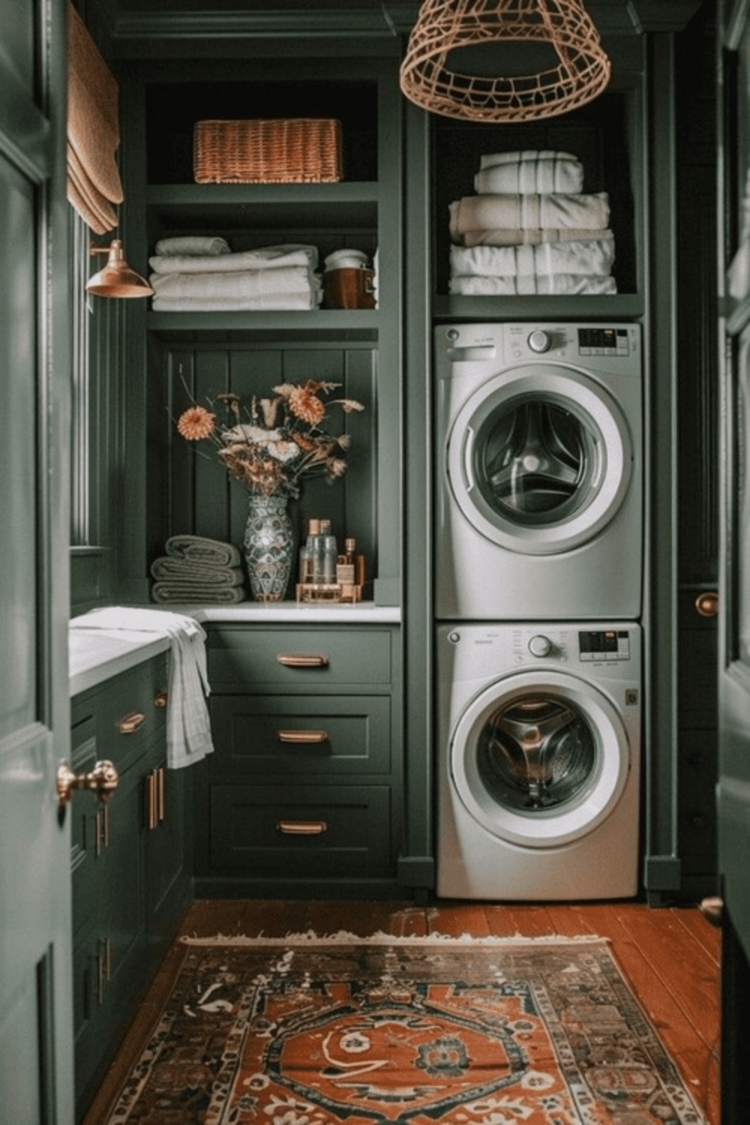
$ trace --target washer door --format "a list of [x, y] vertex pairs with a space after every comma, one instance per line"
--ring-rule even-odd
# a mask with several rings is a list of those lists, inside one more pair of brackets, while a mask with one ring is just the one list
[[517, 553], [545, 555], [569, 550], [591, 539], [615, 516], [627, 492], [632, 470], [633, 451], [627, 424], [613, 397], [584, 373], [571, 368], [537, 364], [508, 370], [493, 377], [469, 398], [458, 415], [449, 433], [446, 463], [453, 497], [469, 522], [489, 540]]
[[454, 731], [451, 747], [451, 782], [471, 816], [498, 838], [531, 848], [543, 848], [566, 843], [587, 835], [611, 813], [624, 790], [630, 767], [630, 751], [625, 728], [615, 708], [599, 690], [573, 676], [553, 671], [513, 673], [483, 691], [464, 711]]

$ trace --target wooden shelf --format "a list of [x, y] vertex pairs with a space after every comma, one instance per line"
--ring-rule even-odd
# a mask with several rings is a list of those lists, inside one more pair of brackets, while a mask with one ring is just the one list
[[441, 296], [435, 298], [433, 307], [434, 319], [439, 320], [473, 321], [562, 319], [595, 320], [630, 319], [643, 315], [645, 308], [644, 298], [637, 294], [619, 294], [606, 296], [547, 296], [473, 297]]

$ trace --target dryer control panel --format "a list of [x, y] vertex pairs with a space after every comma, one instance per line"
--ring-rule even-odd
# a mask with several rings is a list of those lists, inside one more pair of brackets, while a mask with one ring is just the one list
[[578, 637], [579, 643], [579, 655], [581, 661], [616, 660], [630, 660], [630, 638], [627, 630], [602, 630], [600, 631], [579, 631]]

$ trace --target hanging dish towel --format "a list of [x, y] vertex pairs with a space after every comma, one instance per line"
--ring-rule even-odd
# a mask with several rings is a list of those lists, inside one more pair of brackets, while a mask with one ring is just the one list
[[80, 630], [99, 630], [130, 637], [148, 634], [154, 637], [168, 638], [170, 643], [167, 721], [167, 765], [171, 768], [180, 768], [198, 762], [214, 749], [211, 735], [210, 722], [205, 698], [210, 692], [207, 676], [205, 643], [206, 633], [200, 624], [190, 617], [168, 611], [116, 606], [94, 610], [76, 619], [70, 626]]

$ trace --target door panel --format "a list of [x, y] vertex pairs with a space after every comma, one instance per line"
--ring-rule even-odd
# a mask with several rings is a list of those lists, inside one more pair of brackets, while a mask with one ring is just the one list
[[4, 422], [0, 453], [0, 634], [3, 657], [0, 678], [0, 1063], [0, 1116], [17, 1125], [70, 1125], [73, 1119], [69, 818], [59, 816], [56, 789], [57, 765], [68, 749], [67, 648], [67, 473], [65, 469], [68, 383], [67, 298], [57, 279], [68, 277], [64, 175], [64, 31], [66, 10], [63, 0], [0, 0], [0, 28], [11, 28], [9, 44], [18, 50], [15, 58], [0, 49], [0, 275], [3, 279], [3, 299], [0, 303], [0, 380]]

